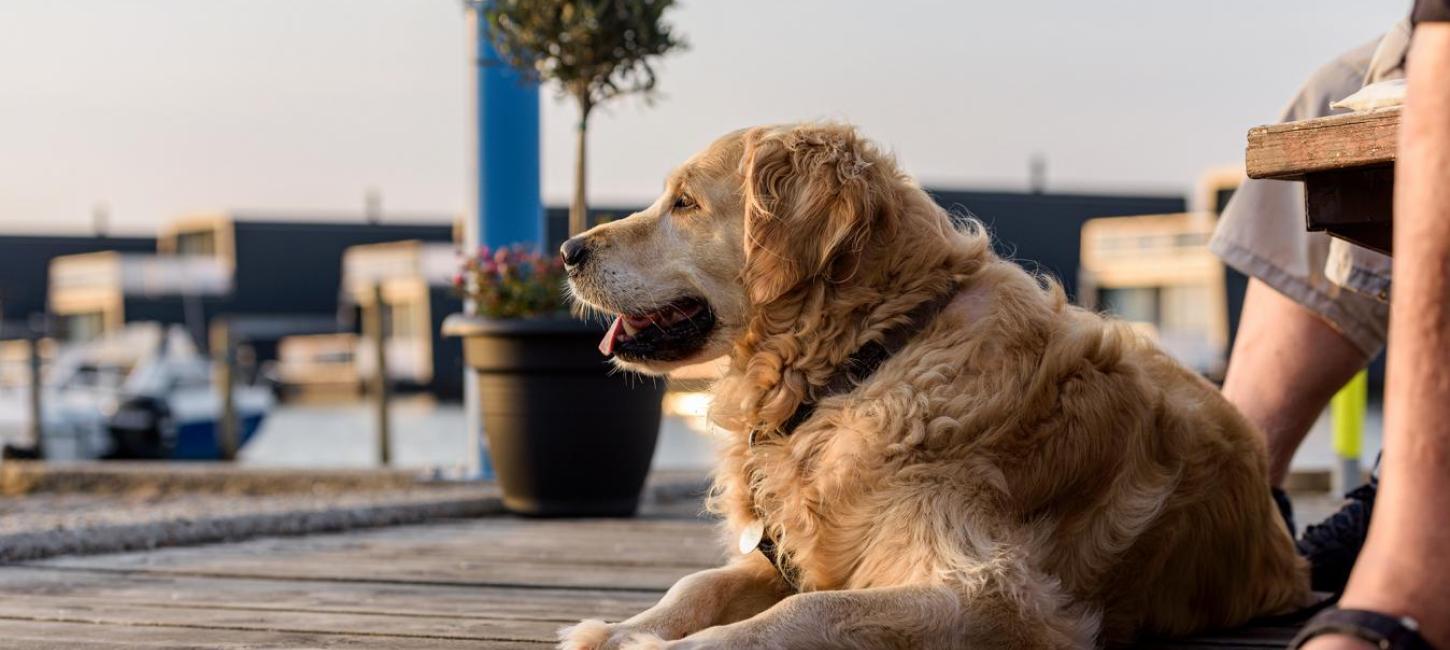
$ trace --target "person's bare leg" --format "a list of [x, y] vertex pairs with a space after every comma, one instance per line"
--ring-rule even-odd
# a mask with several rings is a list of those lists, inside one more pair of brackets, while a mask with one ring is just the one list
[[[1408, 90], [1400, 128], [1395, 190], [1394, 274], [1386, 398], [1385, 442], [1379, 503], [1374, 513], [1367, 543], [1340, 603], [1341, 607], [1368, 609], [1395, 616], [1414, 616], [1431, 647], [1450, 648], [1450, 526], [1450, 425], [1450, 272], [1450, 111], [1450, 23], [1424, 22], [1417, 26], [1409, 55]], [[1305, 647], [1317, 650], [1368, 647], [1364, 642], [1341, 636], [1318, 637]]]
[[1224, 381], [1223, 394], [1265, 435], [1269, 456], [1271, 485], [1280, 486], [1286, 477], [1293, 455], [1330, 398], [1369, 361], [1363, 351], [1313, 312], [1254, 278], [1247, 289], [1239, 328]]

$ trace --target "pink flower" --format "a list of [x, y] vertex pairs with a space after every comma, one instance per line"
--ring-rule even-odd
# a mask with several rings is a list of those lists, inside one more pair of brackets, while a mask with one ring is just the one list
[[566, 308], [562, 289], [564, 281], [563, 265], [558, 256], [542, 254], [537, 246], [516, 245], [494, 248], [483, 246], [478, 248], [477, 255], [462, 256], [459, 272], [452, 278], [456, 291], [472, 300], [481, 314], [493, 317], [526, 317], [559, 313]]

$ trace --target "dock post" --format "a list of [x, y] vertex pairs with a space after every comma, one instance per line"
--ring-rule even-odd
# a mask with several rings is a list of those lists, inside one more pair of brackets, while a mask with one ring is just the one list
[[389, 391], [386, 358], [386, 326], [385, 309], [387, 308], [381, 282], [372, 286], [371, 310], [365, 310], [366, 317], [365, 326], [368, 339], [372, 345], [375, 364], [374, 372], [371, 378], [373, 396], [376, 408], [376, 428], [379, 465], [390, 466], [391, 457], [389, 403]]
[[214, 361], [215, 383], [219, 392], [220, 406], [216, 427], [218, 449], [222, 460], [227, 461], [235, 460], [239, 445], [236, 411], [235, 394], [236, 355], [228, 321], [216, 318], [211, 329], [211, 344]]
[[1366, 370], [1360, 370], [1350, 381], [1335, 394], [1330, 403], [1333, 432], [1333, 446], [1340, 463], [1338, 492], [1344, 493], [1360, 485], [1362, 478], [1360, 460], [1368, 391]]
[[38, 457], [43, 457], [44, 450], [43, 437], [44, 433], [43, 412], [43, 395], [41, 345], [43, 333], [32, 328], [28, 341], [28, 380], [30, 393], [28, 401], [29, 419], [28, 433], [32, 445]]
[[[520, 243], [540, 251], [548, 247], [549, 242], [541, 196], [540, 157], [541, 126], [539, 85], [503, 62], [493, 45], [484, 11], [487, 0], [465, 0], [465, 24], [466, 60], [470, 68], [470, 174], [468, 211], [464, 231], [465, 252], [477, 252], [482, 245], [495, 249]], [[492, 464], [483, 430], [476, 373], [465, 369], [464, 384], [468, 446], [465, 472], [470, 479], [492, 479]], [[473, 313], [472, 301], [465, 301], [465, 313]]]

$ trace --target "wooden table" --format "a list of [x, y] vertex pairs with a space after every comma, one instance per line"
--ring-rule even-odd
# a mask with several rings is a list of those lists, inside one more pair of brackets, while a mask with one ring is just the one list
[[1245, 158], [1248, 177], [1260, 179], [1298, 180], [1304, 182], [1308, 231], [1326, 231], [1333, 236], [1388, 254], [1392, 252], [1392, 202], [1397, 135], [1401, 112], [1399, 106], [1369, 112], [1344, 114], [1300, 121], [1255, 127], [1249, 131]]
[[[556, 521], [492, 517], [326, 535], [259, 539], [235, 543], [53, 559], [0, 566], [0, 645], [9, 648], [533, 648], [550, 648], [557, 629], [587, 616], [619, 621], [651, 605], [681, 576], [721, 562], [712, 522], [694, 516], [699, 504], [687, 504], [629, 520]], [[1147, 645], [1154, 648], [1282, 648], [1295, 631], [1291, 624], [1253, 626], [1212, 636]]]

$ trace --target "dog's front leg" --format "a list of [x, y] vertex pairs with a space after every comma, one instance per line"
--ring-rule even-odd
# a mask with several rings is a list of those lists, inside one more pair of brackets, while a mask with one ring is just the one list
[[567, 650], [609, 650], [624, 646], [634, 637], [645, 639], [678, 639], [707, 628], [747, 619], [771, 607], [791, 593], [774, 568], [760, 554], [750, 554], [723, 567], [694, 573], [679, 580], [656, 605], [623, 622], [611, 624], [598, 620], [587, 620], [560, 631], [560, 648]]
[[1070, 614], [1063, 611], [1060, 593], [1033, 593], [1034, 585], [1021, 592], [947, 585], [922, 585], [854, 590], [811, 592], [790, 596], [767, 611], [745, 621], [708, 629], [673, 642], [638, 637], [624, 646], [628, 650], [777, 649], [816, 648], [882, 649], [893, 648], [931, 649], [982, 648], [1023, 650], [1085, 648], [1093, 645], [1097, 621], [1095, 614]]

